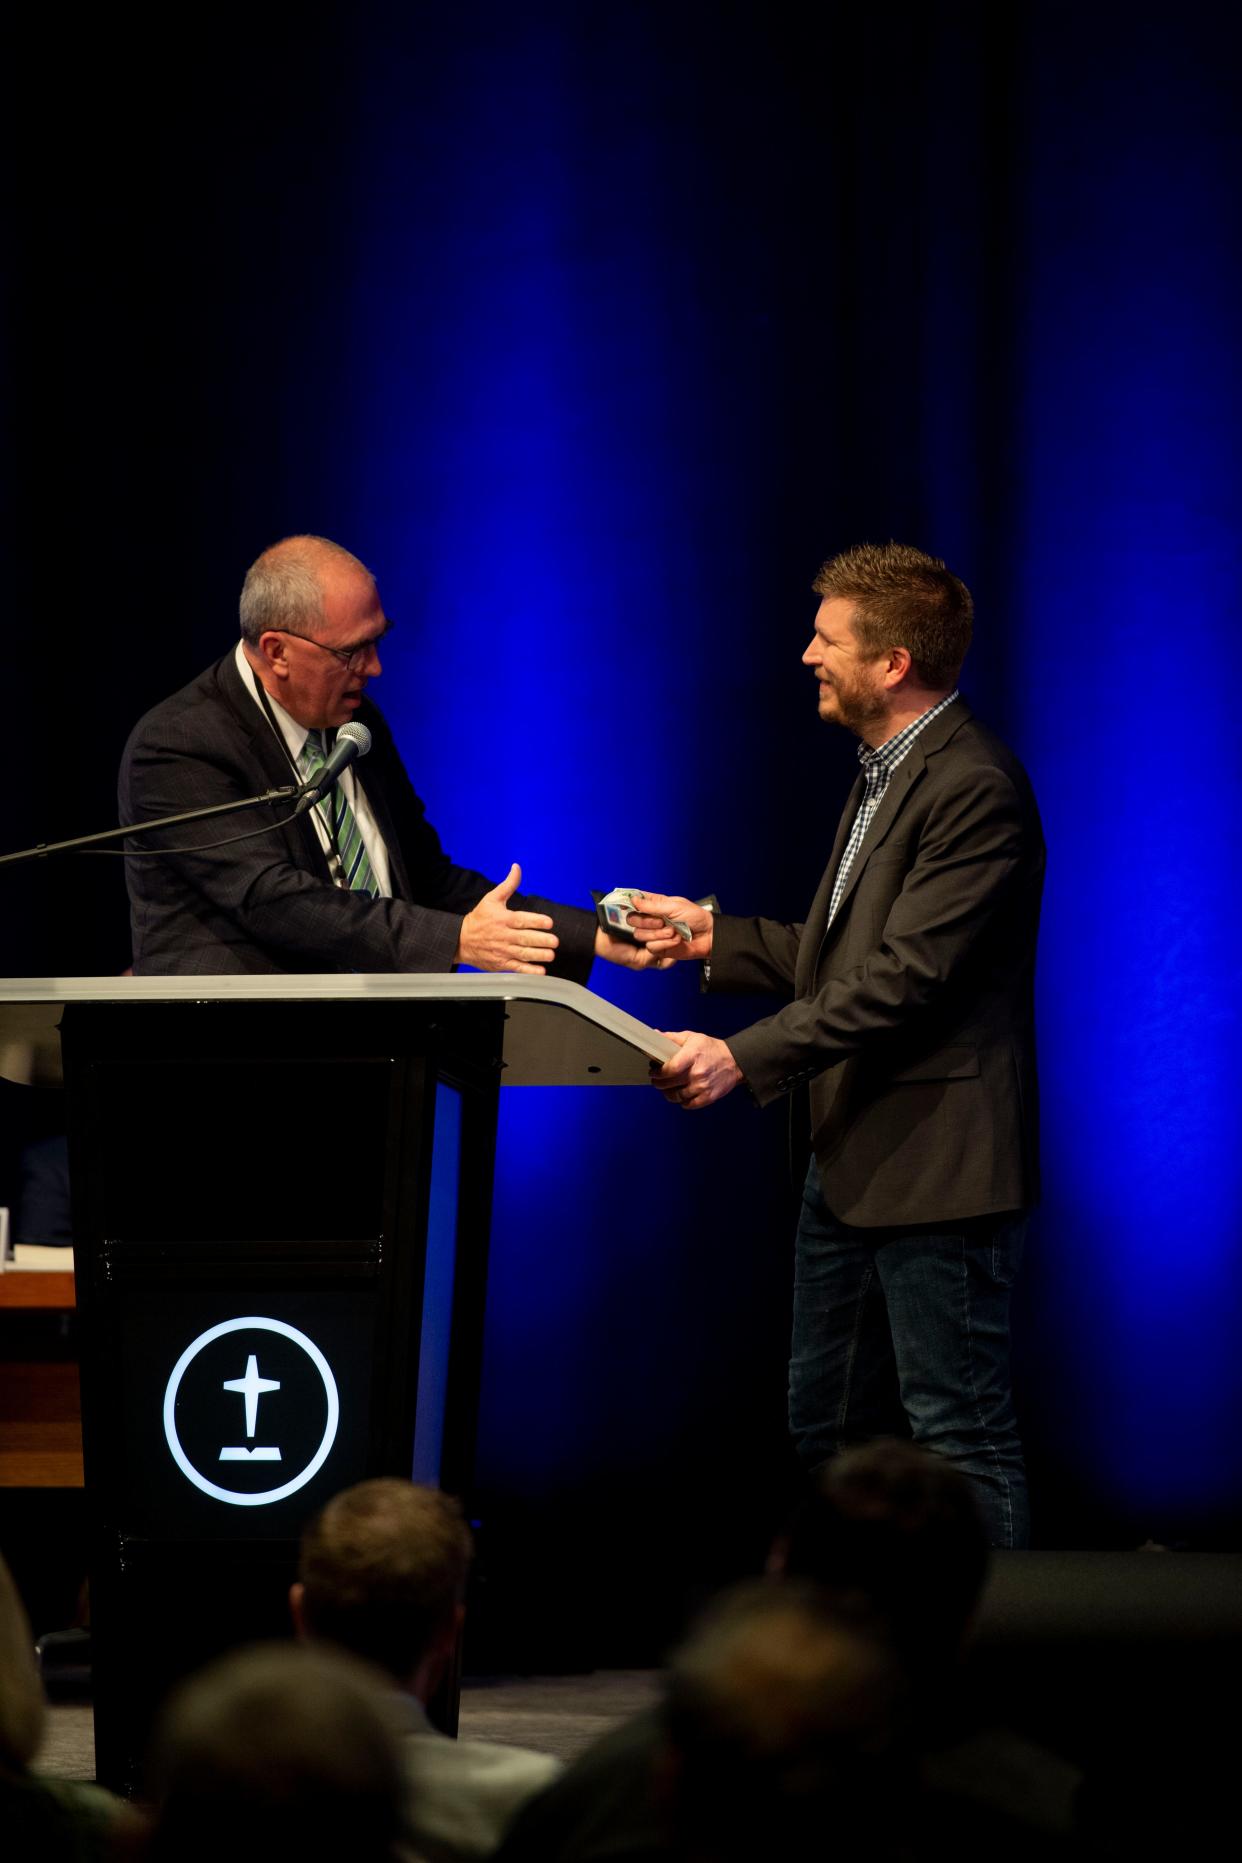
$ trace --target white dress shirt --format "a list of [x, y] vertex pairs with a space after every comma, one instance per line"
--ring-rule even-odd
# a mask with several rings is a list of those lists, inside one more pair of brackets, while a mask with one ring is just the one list
[[[338, 780], [355, 818], [381, 895], [392, 897], [391, 877], [385, 844], [353, 765], [347, 767]], [[268, 702], [299, 780], [298, 760], [310, 732], [288, 713], [268, 690]], [[243, 642], [239, 641], [236, 651], [236, 664], [244, 685], [267, 722], [267, 713], [261, 697], [258, 678], [245, 653]], [[331, 862], [332, 850], [328, 827], [319, 808], [308, 810], [325, 853]]]

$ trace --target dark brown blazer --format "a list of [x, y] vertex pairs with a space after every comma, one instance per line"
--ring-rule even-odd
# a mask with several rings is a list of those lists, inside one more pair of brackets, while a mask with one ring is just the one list
[[1015, 756], [957, 700], [923, 731], [894, 773], [856, 857], [833, 925], [827, 923], [833, 882], [863, 791], [861, 777], [847, 800], [829, 862], [804, 926], [722, 915], [716, 924], [710, 969], [710, 989], [778, 992], [794, 1000], [771, 1017], [728, 1039], [754, 1098], [762, 1105], [809, 1083], [810, 1137], [826, 1201], [837, 1219], [865, 1228], [949, 1221], [1030, 1206], [1039, 1192], [1033, 973], [1046, 850], [1030, 780]]
[[[356, 770], [388, 852], [394, 897], [374, 899], [336, 887], [309, 812], [268, 833], [216, 852], [126, 862], [136, 974], [220, 974], [282, 972], [445, 972], [452, 968], [462, 918], [495, 882], [450, 860], [423, 811], [380, 711], [365, 699], [356, 716], [372, 732], [372, 750]], [[295, 780], [280, 740], [244, 685], [232, 652], [139, 721], [126, 745], [119, 778], [120, 821], [135, 822], [255, 793]], [[584, 982], [592, 961], [596, 919], [590, 912], [515, 894], [514, 904], [553, 913], [560, 942], [554, 971]], [[161, 832], [126, 847], [195, 846], [282, 820], [292, 805], [280, 804]]]

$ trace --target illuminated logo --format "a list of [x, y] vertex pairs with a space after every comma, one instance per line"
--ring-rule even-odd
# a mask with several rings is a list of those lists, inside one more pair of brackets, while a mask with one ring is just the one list
[[[339, 1399], [335, 1379], [326, 1358], [310, 1338], [287, 1323], [273, 1318], [249, 1316], [223, 1322], [198, 1335], [180, 1356], [166, 1385], [163, 1408], [164, 1431], [173, 1460], [192, 1484], [213, 1498], [234, 1506], [262, 1506], [285, 1499], [306, 1485], [322, 1467], [335, 1441], [339, 1420]], [[220, 1464], [229, 1465], [229, 1478], [241, 1485], [226, 1487], [209, 1476], [221, 1474]]]

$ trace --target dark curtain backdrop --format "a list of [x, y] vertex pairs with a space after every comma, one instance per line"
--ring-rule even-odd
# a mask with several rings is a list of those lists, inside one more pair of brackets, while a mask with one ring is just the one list
[[[1238, 25], [1205, 6], [665, 4], [224, 7], [20, 25], [11, 60], [5, 306], [7, 844], [109, 824], [118, 756], [135, 717], [231, 644], [241, 574], [264, 544], [295, 529], [334, 535], [372, 563], [398, 630], [378, 694], [449, 849], [498, 874], [517, 857], [533, 887], [571, 899], [616, 883], [717, 891], [728, 908], [800, 917], [822, 867], [852, 766], [852, 744], [818, 726], [803, 650], [820, 559], [857, 538], [897, 536], [940, 552], [973, 586], [979, 617], [967, 696], [1025, 757], [1044, 805], [1050, 850], [1041, 1004], [1048, 1182], [1017, 1318], [1018, 1374], [1043, 1544], [1237, 1541], [1241, 1185], [1238, 1071], [1239, 495]], [[496, 1624], [517, 1597], [543, 1640], [587, 1622], [602, 1654], [666, 1635], [688, 1590], [754, 1560], [793, 1486], [782, 1416], [792, 1209], [782, 1117], [733, 1100], [692, 1118], [643, 1093], [509, 1094], [502, 1133], [479, 1494]], [[94, 859], [0, 876], [8, 973], [112, 972], [129, 961], [120, 863]], [[729, 1032], [764, 1006], [701, 1000], [691, 976], [630, 980], [609, 968], [596, 987], [654, 1024]], [[6, 1146], [29, 1113], [5, 1094]]]

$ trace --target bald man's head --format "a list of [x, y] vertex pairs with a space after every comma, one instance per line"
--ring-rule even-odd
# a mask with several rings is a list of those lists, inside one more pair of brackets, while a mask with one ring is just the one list
[[362, 579], [374, 587], [372, 574], [356, 556], [331, 540], [312, 535], [297, 535], [281, 540], [264, 551], [251, 566], [245, 579], [240, 601], [241, 634], [256, 649], [262, 633], [269, 630], [287, 630], [314, 635], [325, 619], [325, 595], [327, 591]]
[[289, 537], [270, 547], [250, 566], [239, 603], [245, 655], [268, 693], [297, 721], [312, 730], [339, 726], [352, 717], [361, 704], [367, 682], [383, 671], [377, 645], [389, 629], [372, 573], [354, 555], [328, 539], [310, 535]]

